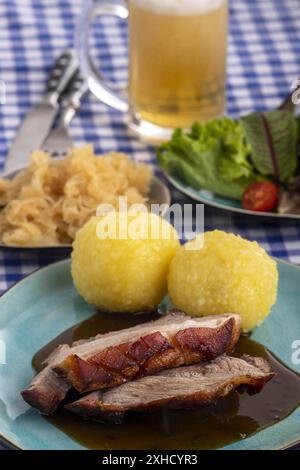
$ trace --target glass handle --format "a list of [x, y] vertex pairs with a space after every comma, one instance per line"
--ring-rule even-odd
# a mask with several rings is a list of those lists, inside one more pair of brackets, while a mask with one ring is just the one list
[[91, 24], [96, 17], [102, 15], [112, 15], [125, 20], [128, 18], [128, 9], [124, 2], [116, 3], [109, 0], [100, 0], [96, 1], [89, 1], [82, 14], [79, 20], [76, 30], [75, 44], [83, 77], [86, 79], [88, 86], [91, 91], [99, 100], [115, 109], [123, 112], [127, 112], [129, 108], [128, 102], [119, 93], [115, 91], [116, 87], [108, 82], [97, 69], [91, 57], [89, 50], [89, 35]]

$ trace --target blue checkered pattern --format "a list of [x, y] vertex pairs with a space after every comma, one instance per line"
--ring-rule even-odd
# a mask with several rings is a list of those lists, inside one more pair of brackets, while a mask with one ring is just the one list
[[[230, 115], [237, 116], [255, 109], [259, 110], [275, 108], [288, 92], [292, 83], [300, 75], [300, 0], [230, 0], [230, 37], [228, 67], [228, 111]], [[73, 45], [74, 26], [85, 0], [0, 0], [0, 78], [5, 81], [7, 89], [6, 104], [0, 106], [0, 165], [2, 166], [10, 143], [20, 122], [28, 110], [40, 99], [49, 70], [54, 60], [63, 49]], [[81, 110], [72, 123], [71, 132], [76, 145], [86, 141], [93, 143], [97, 152], [104, 152], [112, 149], [127, 152], [138, 160], [154, 162], [154, 152], [136, 140], [129, 134], [122, 115], [98, 102], [93, 96], [89, 96], [83, 104]], [[273, 255], [300, 264], [300, 222], [263, 221], [259, 218], [238, 216], [206, 207], [206, 229], [218, 228], [238, 233], [250, 239], [255, 239]], [[127, 76], [127, 52], [126, 25], [112, 18], [97, 21], [93, 33], [93, 43], [97, 57], [107, 77], [113, 81], [125, 83]], [[8, 250], [0, 250], [0, 291], [39, 267], [67, 256], [69, 252], [62, 250], [31, 252]], [[174, 191], [174, 200], [185, 202], [185, 198]]]

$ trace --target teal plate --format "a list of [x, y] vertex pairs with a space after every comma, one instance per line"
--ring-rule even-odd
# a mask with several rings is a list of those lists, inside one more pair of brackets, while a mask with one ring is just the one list
[[[4, 294], [0, 299], [0, 359], [4, 364], [0, 365], [0, 437], [19, 448], [36, 450], [67, 449], [83, 449], [83, 447], [42, 417], [21, 399], [19, 392], [29, 384], [33, 374], [31, 363], [34, 353], [64, 330], [90, 317], [95, 312], [77, 294], [73, 286], [70, 274], [70, 260], [65, 260], [42, 269], [24, 279]], [[292, 363], [292, 343], [300, 338], [300, 267], [279, 261], [280, 280], [278, 301], [271, 314], [261, 327], [255, 331], [253, 338], [267, 347], [289, 367], [300, 373], [300, 365], [296, 366]], [[250, 449], [283, 449], [300, 441], [300, 407], [286, 419], [248, 438], [225, 447], [225, 449], [243, 450]]]
[[216, 208], [251, 216], [258, 217], [262, 217], [276, 219], [289, 219], [300, 220], [300, 214], [281, 214], [274, 212], [257, 212], [244, 209], [239, 201], [233, 199], [221, 197], [211, 192], [204, 190], [196, 190], [187, 185], [178, 179], [169, 175], [164, 173], [165, 176], [170, 183], [179, 191], [192, 199], [201, 203], [209, 205]]

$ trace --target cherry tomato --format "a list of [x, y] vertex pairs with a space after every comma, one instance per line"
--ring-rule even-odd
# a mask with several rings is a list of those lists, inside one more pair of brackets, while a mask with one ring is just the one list
[[278, 187], [274, 184], [270, 182], [254, 182], [246, 189], [243, 195], [242, 202], [243, 207], [248, 210], [263, 212], [269, 212], [273, 210], [278, 204], [279, 198], [279, 192]]

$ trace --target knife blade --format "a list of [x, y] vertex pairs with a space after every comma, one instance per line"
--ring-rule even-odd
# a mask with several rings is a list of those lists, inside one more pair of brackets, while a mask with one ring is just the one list
[[77, 61], [73, 51], [64, 51], [57, 60], [50, 74], [47, 84], [45, 94], [40, 103], [28, 112], [20, 126], [14, 139], [6, 159], [4, 167], [5, 171], [11, 170], [25, 163], [29, 158], [30, 153], [34, 150], [40, 148], [42, 144], [45, 140], [53, 123], [59, 108], [59, 98], [73, 75], [77, 67]]

